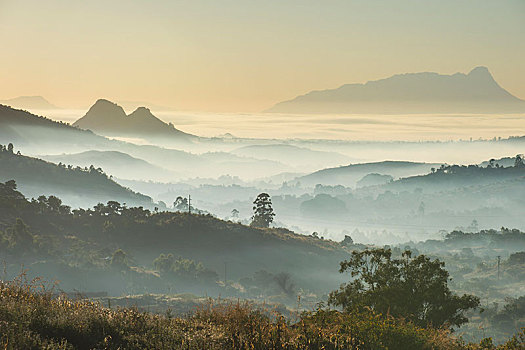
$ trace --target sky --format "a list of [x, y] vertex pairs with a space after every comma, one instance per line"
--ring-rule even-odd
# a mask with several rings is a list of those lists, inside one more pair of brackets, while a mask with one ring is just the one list
[[23, 95], [42, 95], [56, 105], [66, 108], [85, 108], [101, 97], [117, 101], [143, 101], [180, 110], [215, 112], [257, 112], [312, 90], [334, 88], [346, 83], [362, 83], [400, 73], [430, 71], [446, 74], [469, 71], [476, 66], [487, 66], [499, 84], [516, 96], [525, 100], [525, 0], [327, 0], [321, 1], [299, 0], [188, 0], [115, 0], [109, 1], [43, 0], [0, 0], [0, 100]]

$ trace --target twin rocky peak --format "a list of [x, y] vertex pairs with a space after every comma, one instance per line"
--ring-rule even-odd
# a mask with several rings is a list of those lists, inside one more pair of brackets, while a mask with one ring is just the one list
[[154, 116], [148, 108], [144, 107], [139, 107], [128, 116], [122, 107], [110, 101], [103, 99], [99, 99], [88, 111], [83, 117], [76, 121], [73, 125], [83, 129], [88, 129], [96, 133], [103, 135], [126, 135], [135, 136], [147, 135], [164, 136], [168, 137], [173, 136], [182, 136], [191, 137], [192, 135], [183, 132], [177, 129], [171, 124], [166, 123]]

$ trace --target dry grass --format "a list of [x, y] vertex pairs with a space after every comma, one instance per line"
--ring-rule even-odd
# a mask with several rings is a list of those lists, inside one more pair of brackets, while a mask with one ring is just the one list
[[[134, 308], [106, 308], [95, 302], [69, 299], [65, 297], [53, 297], [52, 287], [38, 280], [26, 281], [22, 275], [14, 281], [0, 283], [0, 345], [5, 349], [259, 349], [442, 349], [482, 349], [478, 346], [462, 344], [454, 339], [445, 331], [419, 328], [409, 323], [372, 314], [345, 314], [334, 311], [320, 310], [299, 315], [297, 322], [291, 324], [276, 312], [261, 310], [246, 302], [228, 303], [210, 303], [199, 309], [191, 316], [174, 318], [170, 316], [141, 312]], [[515, 344], [503, 349], [523, 349], [524, 339], [516, 339]]]

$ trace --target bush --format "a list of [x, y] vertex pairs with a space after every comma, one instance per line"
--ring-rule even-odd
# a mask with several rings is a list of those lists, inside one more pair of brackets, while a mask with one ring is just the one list
[[[292, 324], [278, 313], [259, 309], [248, 303], [210, 303], [195, 312], [192, 316], [178, 318], [142, 312], [134, 308], [104, 308], [100, 304], [85, 300], [71, 300], [62, 296], [54, 297], [51, 288], [37, 279], [29, 283], [22, 277], [12, 282], [0, 282], [0, 345], [5, 349], [281, 349], [454, 349], [477, 350], [483, 348], [478, 345], [461, 343], [451, 338], [446, 330], [426, 329], [418, 327], [411, 323], [389, 317], [383, 317], [372, 312], [348, 313], [321, 309], [299, 315], [298, 321]], [[483, 345], [499, 349], [522, 349], [525, 344], [525, 332], [499, 347], [494, 347], [490, 339], [484, 340]]]

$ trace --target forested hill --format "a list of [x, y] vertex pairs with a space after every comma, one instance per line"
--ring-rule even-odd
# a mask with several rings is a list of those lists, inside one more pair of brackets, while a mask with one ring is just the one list
[[378, 173], [384, 175], [390, 175], [396, 178], [425, 174], [429, 172], [432, 167], [438, 166], [437, 164], [402, 161], [385, 161], [379, 162], [352, 164], [345, 166], [323, 169], [296, 179], [304, 185], [308, 185], [313, 186], [317, 184], [328, 185], [338, 185], [353, 186], [358, 180], [371, 173]]
[[[10, 263], [23, 256], [27, 267], [45, 257], [45, 264], [39, 263], [39, 272], [47, 278], [59, 280], [71, 290], [88, 285], [91, 290], [103, 290], [121, 294], [127, 286], [110, 282], [104, 283], [100, 278], [107, 269], [105, 257], [120, 249], [133, 258], [129, 264], [149, 268], [160, 254], [170, 254], [200, 261], [205, 266], [222, 274], [226, 265], [228, 279], [237, 280], [263, 270], [273, 273], [285, 271], [291, 275], [297, 283], [311, 290], [329, 286], [335, 289], [341, 282], [341, 276], [337, 273], [339, 262], [347, 257], [348, 253], [340, 243], [297, 234], [285, 229], [261, 229], [215, 218], [210, 215], [200, 215], [176, 212], [156, 211], [126, 206], [115, 201], [97, 205], [90, 209], [71, 209], [62, 205], [56, 196], [29, 201], [17, 190], [15, 181], [0, 183], [0, 235], [4, 230], [10, 243], [6, 244]], [[135, 286], [143, 290], [152, 287], [135, 280]], [[34, 238], [26, 238], [29, 232]], [[40, 246], [34, 242], [44, 242]], [[211, 288], [217, 288], [213, 282]]]
[[39, 153], [43, 153], [48, 150], [66, 149], [71, 151], [79, 148], [83, 150], [87, 144], [90, 148], [101, 147], [108, 144], [109, 140], [90, 131], [77, 128], [65, 123], [56, 121], [21, 110], [12, 108], [4, 105], [0, 105], [0, 142], [3, 144], [14, 143], [25, 148], [32, 148]]
[[116, 200], [133, 205], [138, 205], [152, 208], [154, 205], [150, 197], [134, 192], [120, 185], [113, 180], [99, 168], [90, 167], [86, 168], [67, 166], [60, 163], [59, 165], [19, 154], [9, 146], [0, 146], [0, 181], [15, 180], [26, 195], [36, 198], [41, 195], [57, 195], [63, 198], [66, 203], [73, 206], [82, 206], [91, 205], [112, 200]]
[[[0, 104], [0, 125], [3, 127], [9, 125], [18, 125], [35, 126], [54, 127], [68, 129], [72, 129], [79, 130], [79, 129], [64, 123], [54, 121], [48, 118], [42, 116], [38, 116], [26, 111], [18, 109], [12, 108], [12, 107]], [[93, 134], [88, 131], [83, 131], [91, 134]]]
[[480, 186], [502, 182], [517, 179], [525, 179], [525, 165], [520, 155], [514, 159], [515, 166], [503, 167], [498, 164], [489, 164], [485, 167], [474, 165], [443, 165], [438, 168], [432, 168], [430, 173], [425, 175], [408, 177], [386, 184], [384, 188], [399, 190], [406, 189], [404, 190], [414, 189], [418, 187], [428, 191], [438, 191], [451, 190], [457, 188], [473, 186]]

